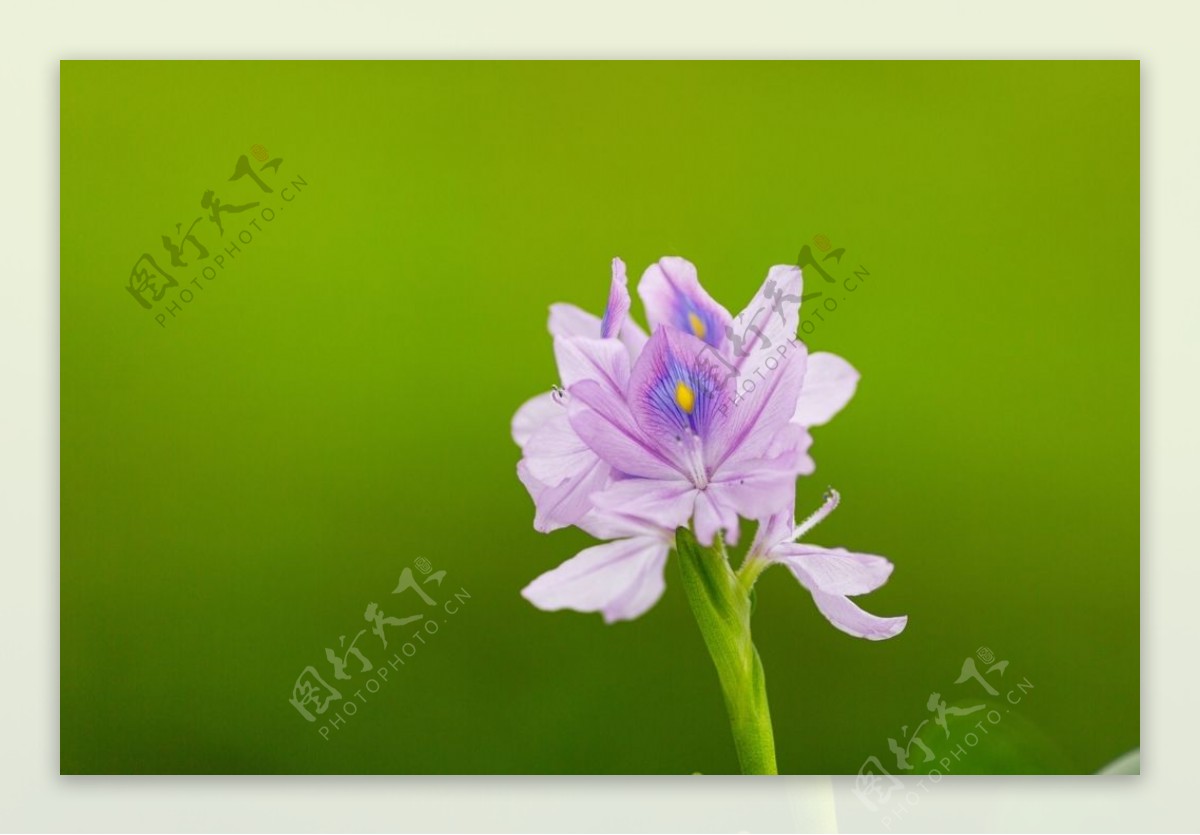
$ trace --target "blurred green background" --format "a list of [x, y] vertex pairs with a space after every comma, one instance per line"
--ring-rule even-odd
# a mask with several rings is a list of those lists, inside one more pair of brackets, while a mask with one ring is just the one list
[[[816, 507], [827, 484], [840, 489], [844, 505], [811, 540], [890, 556], [897, 568], [887, 587], [857, 602], [878, 615], [909, 614], [908, 630], [886, 643], [855, 640], [833, 629], [786, 571], [763, 576], [755, 619], [783, 772], [856, 772], [871, 755], [897, 774], [887, 738], [941, 737], [925, 704], [933, 691], [950, 701], [986, 696], [975, 681], [955, 684], [964, 660], [984, 648], [1010, 666], [989, 676], [1000, 701], [1024, 678], [1033, 685], [1002, 724], [1020, 744], [980, 742], [975, 767], [995, 771], [1092, 771], [1139, 743], [1139, 70], [1136, 62], [934, 63], [573, 64], [65, 62], [61, 65], [61, 768], [63, 772], [564, 773], [725, 773], [737, 768], [718, 685], [671, 563], [665, 598], [641, 620], [606, 627], [598, 615], [538, 612], [518, 590], [590, 542], [580, 531], [536, 534], [508, 426], [517, 405], [556, 382], [545, 313], [558, 300], [601, 311], [613, 255], [626, 259], [632, 280], [665, 253], [691, 258], [710, 292], [736, 313], [754, 295], [771, 264], [790, 262], [819, 234], [846, 254], [823, 264], [839, 283], [822, 287], [837, 310], [804, 314], [810, 348], [842, 353], [863, 373], [857, 397], [832, 424], [814, 430], [817, 474], [799, 484], [798, 507]], [[324, 651], [363, 629], [369, 601], [398, 617], [425, 604], [390, 592], [418, 556], [448, 573], [430, 592], [440, 627], [371, 694], [351, 657], [352, 682], [334, 681]], [[297, 677], [310, 665], [345, 697], [311, 724], [289, 702]], [[148, 311], [123, 288], [143, 252], [180, 282]], [[200, 218], [193, 231], [210, 256], [177, 268], [159, 240]], [[226, 206], [261, 203], [214, 226], [200, 201], [211, 188]], [[200, 274], [244, 229], [251, 237], [210, 282]], [[377, 669], [393, 657], [368, 630], [356, 644]], [[271, 192], [231, 175], [244, 154]], [[349, 700], [358, 710], [323, 738], [319, 729]], [[260, 172], [263, 149], [281, 165]], [[465, 589], [455, 614], [442, 607]]]

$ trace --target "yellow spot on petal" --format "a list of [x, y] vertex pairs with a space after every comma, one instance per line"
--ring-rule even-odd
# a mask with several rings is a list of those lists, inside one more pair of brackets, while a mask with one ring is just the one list
[[680, 408], [686, 413], [691, 414], [695, 404], [695, 396], [693, 391], [684, 381], [678, 381], [675, 390], [675, 399]]
[[704, 322], [694, 313], [688, 313], [688, 322], [695, 336], [701, 339], [704, 339], [706, 335], [706, 328]]

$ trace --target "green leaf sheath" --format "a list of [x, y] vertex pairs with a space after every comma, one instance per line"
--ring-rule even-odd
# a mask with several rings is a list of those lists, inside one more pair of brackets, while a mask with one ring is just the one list
[[777, 774], [775, 750], [762, 665], [751, 639], [750, 620], [752, 609], [752, 595], [732, 571], [720, 540], [711, 549], [701, 547], [688, 528], [678, 528], [676, 536], [676, 545], [684, 588], [692, 610], [718, 674], [729, 716], [739, 762], [743, 774]]

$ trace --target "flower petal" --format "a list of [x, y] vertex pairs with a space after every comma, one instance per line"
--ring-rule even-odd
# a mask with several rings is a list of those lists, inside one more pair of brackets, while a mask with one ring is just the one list
[[825, 424], [853, 398], [860, 375], [856, 369], [840, 356], [826, 352], [818, 352], [810, 355], [802, 386], [792, 421], [805, 427]]
[[626, 347], [632, 361], [636, 361], [647, 342], [649, 337], [643, 329], [631, 318], [627, 317], [620, 330], [619, 339]]
[[524, 447], [536, 430], [547, 421], [559, 414], [565, 414], [565, 408], [554, 400], [551, 391], [536, 396], [527, 401], [519, 407], [512, 420], [511, 428], [513, 440], [520, 446]]
[[899, 634], [907, 626], [908, 616], [886, 617], [878, 617], [864, 611], [846, 596], [814, 592], [813, 597], [818, 609], [836, 628], [852, 636], [869, 640], [884, 640]]
[[680, 471], [667, 451], [646, 436], [638, 425], [625, 401], [609, 388], [593, 380], [584, 380], [572, 386], [570, 392], [571, 396], [567, 411], [572, 426], [581, 439], [599, 456], [622, 473], [639, 477], [673, 480], [680, 478]]
[[852, 636], [875, 640], [890, 638], [902, 631], [907, 623], [907, 616], [881, 618], [863, 611], [847, 597], [875, 590], [886, 581], [892, 570], [892, 564], [883, 557], [848, 552], [844, 549], [828, 549], [815, 546], [797, 544], [778, 546], [772, 553], [772, 560], [785, 564], [800, 583], [810, 591], [819, 610], [834, 626]]
[[645, 435], [653, 439], [674, 461], [686, 456], [683, 446], [692, 438], [706, 439], [714, 423], [722, 418], [717, 411], [729, 397], [722, 375], [706, 361], [706, 355], [714, 350], [704, 342], [671, 326], [656, 329], [631, 371], [628, 389], [629, 408]]
[[732, 318], [727, 310], [713, 299], [700, 285], [694, 265], [680, 257], [665, 257], [646, 269], [639, 283], [638, 292], [643, 302], [652, 333], [662, 326], [670, 326], [699, 338], [718, 349], [723, 349], [728, 342], [727, 329], [731, 326]]
[[794, 504], [798, 462], [810, 460], [798, 452], [790, 452], [775, 458], [753, 459], [738, 462], [736, 466], [728, 466], [720, 473], [720, 479], [708, 484], [707, 492], [712, 493], [715, 500], [730, 507], [735, 514], [753, 520], [763, 520]]
[[555, 337], [554, 350], [560, 377], [564, 386], [569, 389], [573, 385], [583, 380], [597, 380], [619, 394], [624, 394], [630, 375], [630, 361], [628, 351], [620, 341], [611, 339], [597, 339], [578, 337], [571, 338]]
[[[674, 530], [681, 525], [686, 525], [692, 515], [698, 491], [693, 485], [676, 474], [676, 480], [669, 481], [656, 479], [630, 478], [614, 480], [592, 496], [592, 501], [598, 513], [606, 516], [616, 514], [652, 520], [655, 526], [669, 536], [673, 536]], [[588, 531], [601, 538], [611, 537], [617, 529], [603, 527], [603, 520], [600, 528]]]
[[[739, 380], [737, 394], [727, 399], [720, 410], [722, 420], [713, 422], [716, 430], [710, 435], [706, 455], [715, 474], [729, 460], [755, 458], [763, 456], [794, 415], [805, 372], [807, 352], [802, 342], [791, 342], [783, 352], [772, 351], [778, 362], [772, 369], [764, 362], [762, 373]], [[634, 390], [631, 378], [630, 392]]]
[[523, 460], [517, 464], [518, 476], [528, 491], [535, 504], [534, 530], [545, 533], [579, 523], [593, 508], [590, 496], [604, 488], [611, 477], [611, 468], [597, 457], [592, 464], [578, 474], [555, 485], [548, 485], [538, 480], [531, 474], [527, 461]]
[[[596, 507], [578, 522], [578, 527], [599, 540], [622, 539], [641, 536], [657, 537], [666, 542], [673, 542], [674, 530], [662, 527], [640, 508], [633, 510], [626, 508], [615, 510], [604, 507]], [[605, 495], [608, 491], [607, 486], [604, 490], [592, 497]]]
[[612, 262], [612, 277], [609, 296], [601, 322], [600, 333], [601, 338], [612, 338], [618, 335], [625, 321], [631, 305], [630, 295], [628, 290], [625, 263], [619, 258], [614, 258]]
[[806, 428], [794, 423], [789, 423], [774, 434], [772, 441], [768, 445], [765, 456], [769, 458], [775, 458], [785, 453], [793, 453], [799, 456], [796, 466], [800, 475], [810, 475], [815, 469], [815, 465], [808, 453], [812, 445], [812, 437]]
[[740, 529], [738, 515], [728, 498], [717, 486], [710, 484], [706, 490], [698, 492], [695, 501], [695, 510], [694, 527], [697, 540], [705, 546], [711, 546], [718, 531], [724, 531], [724, 540], [731, 545], [736, 545], [739, 537]]
[[731, 341], [731, 351], [738, 368], [754, 367], [756, 354], [761, 361], [766, 352], [795, 339], [799, 320], [799, 311], [802, 292], [802, 276], [799, 268], [792, 265], [778, 265], [771, 268], [760, 290], [733, 322], [734, 337]]
[[627, 283], [625, 264], [620, 258], [613, 258], [613, 275], [609, 298], [601, 325], [601, 338], [617, 337], [628, 351], [631, 361], [636, 360], [648, 339], [646, 332], [628, 315], [631, 304]]
[[557, 303], [551, 305], [548, 323], [548, 328], [552, 336], [566, 338], [582, 337], [591, 338], [599, 338], [601, 331], [601, 319], [571, 303]]
[[774, 552], [776, 559], [788, 565], [806, 588], [834, 594], [857, 595], [873, 591], [885, 584], [894, 569], [892, 563], [884, 557], [868, 554], [850, 552], [843, 548], [828, 548], [800, 543], [780, 545]]
[[631, 361], [637, 357], [648, 338], [644, 330], [628, 316], [630, 301], [624, 265], [620, 259], [614, 259], [612, 282], [603, 320], [570, 303], [557, 303], [550, 306], [548, 328], [553, 337], [568, 338], [582, 337], [591, 339], [615, 337], [627, 348]]
[[558, 407], [558, 412], [540, 426], [523, 448], [524, 460], [532, 476], [547, 485], [554, 486], [568, 479], [578, 477], [597, 460], [597, 456], [579, 437], [572, 428], [565, 408]]
[[538, 577], [521, 591], [522, 595], [540, 609], [551, 611], [565, 608], [583, 612], [600, 611], [607, 623], [636, 618], [653, 606], [661, 596], [665, 588], [663, 572], [669, 549], [663, 541], [649, 537], [635, 537], [590, 547], [554, 569]]

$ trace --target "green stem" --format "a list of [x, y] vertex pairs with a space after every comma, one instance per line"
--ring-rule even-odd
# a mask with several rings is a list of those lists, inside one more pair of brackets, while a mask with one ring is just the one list
[[751, 606], [750, 590], [760, 569], [744, 572], [741, 579], [733, 572], [719, 537], [711, 550], [701, 547], [687, 528], [678, 528], [676, 538], [676, 547], [685, 591], [704, 640], [717, 671], [729, 716], [739, 762], [743, 774], [777, 774], [773, 734], [769, 713], [763, 668], [751, 638], [750, 624]]
[[769, 562], [761, 557], [749, 556], [736, 572], [736, 577], [747, 595], [751, 593], [755, 583], [763, 571], [770, 566]]

